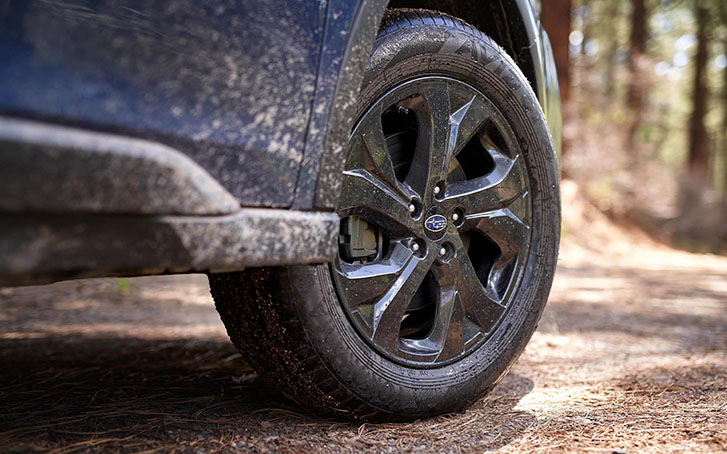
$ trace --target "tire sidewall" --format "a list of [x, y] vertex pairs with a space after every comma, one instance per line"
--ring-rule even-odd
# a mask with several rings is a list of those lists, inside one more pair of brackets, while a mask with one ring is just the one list
[[312, 346], [330, 373], [356, 397], [380, 412], [413, 416], [435, 414], [464, 406], [490, 389], [505, 375], [532, 335], [549, 293], [556, 261], [560, 223], [556, 164], [547, 126], [536, 97], [522, 73], [497, 45], [479, 31], [454, 23], [432, 24], [400, 28], [392, 32], [382, 31], [377, 39], [365, 76], [357, 110], [358, 116], [379, 97], [398, 84], [422, 76], [446, 76], [466, 82], [484, 93], [499, 108], [514, 132], [526, 164], [532, 200], [532, 219], [529, 261], [522, 275], [519, 287], [504, 318], [487, 340], [462, 360], [437, 368], [423, 369], [407, 367], [391, 361], [377, 353], [359, 334], [348, 318], [336, 294], [329, 265], [290, 267], [288, 273], [297, 311]]

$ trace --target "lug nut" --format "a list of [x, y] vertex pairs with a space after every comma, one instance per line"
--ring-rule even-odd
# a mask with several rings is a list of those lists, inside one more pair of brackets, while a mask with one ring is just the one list
[[416, 210], [416, 206], [412, 203], [411, 202], [408, 206], [408, 210], [410, 213], [414, 213]]
[[458, 221], [459, 219], [459, 214], [455, 212], [455, 213], [452, 214], [452, 220], [454, 221]]
[[435, 186], [433, 190], [434, 194], [439, 194], [441, 190], [441, 189], [438, 185], [436, 186]]
[[446, 255], [447, 253], [447, 249], [444, 247], [442, 247], [439, 252], [439, 255], [442, 256]]
[[411, 246], [412, 251], [417, 252], [420, 248], [419, 244], [416, 242], [414, 242]]

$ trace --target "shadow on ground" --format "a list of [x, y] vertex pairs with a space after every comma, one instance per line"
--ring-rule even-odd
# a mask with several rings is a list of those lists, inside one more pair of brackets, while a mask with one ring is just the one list
[[[49, 336], [32, 339], [0, 339], [0, 404], [0, 452], [28, 452], [50, 450], [54, 452], [116, 451], [211, 452], [222, 450], [249, 451], [306, 452], [333, 443], [331, 451], [345, 451], [394, 445], [425, 448], [449, 442], [454, 434], [461, 442], [484, 449], [498, 449], [532, 424], [533, 416], [513, 409], [521, 397], [533, 389], [533, 381], [512, 373], [486, 401], [463, 413], [410, 424], [365, 425], [322, 418], [307, 414], [278, 394], [267, 390], [227, 342], [176, 340], [169, 341], [111, 337]], [[488, 419], [478, 430], [461, 433], [460, 429], [479, 419]], [[504, 423], [499, 428], [494, 423], [496, 419]]]

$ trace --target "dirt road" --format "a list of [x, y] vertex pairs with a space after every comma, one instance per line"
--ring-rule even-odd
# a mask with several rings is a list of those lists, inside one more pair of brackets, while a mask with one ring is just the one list
[[632, 244], [624, 248], [582, 247], [566, 236], [552, 296], [537, 333], [516, 366], [492, 394], [467, 411], [422, 422], [398, 425], [372, 425], [317, 419], [263, 388], [229, 343], [209, 297], [204, 276], [185, 276], [124, 280], [114, 279], [60, 283], [42, 288], [0, 289], [0, 452], [187, 452], [197, 454], [216, 452], [480, 452], [488, 449], [503, 452], [711, 452], [727, 450], [727, 259], [683, 253], [648, 244]]

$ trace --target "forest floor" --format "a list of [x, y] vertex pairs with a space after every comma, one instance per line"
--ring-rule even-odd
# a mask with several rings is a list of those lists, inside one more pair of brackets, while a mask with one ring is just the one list
[[727, 258], [682, 252], [660, 245], [638, 232], [613, 225], [596, 210], [579, 202], [577, 188], [564, 184], [564, 238], [553, 290], [538, 331], [508, 376], [489, 395], [464, 412], [406, 424], [365, 424], [316, 418], [263, 386], [231, 346], [210, 299], [204, 275], [145, 278], [85, 280], [32, 288], [0, 289], [0, 452], [181, 452], [198, 454], [218, 452], [485, 452], [704, 452], [727, 451]]

